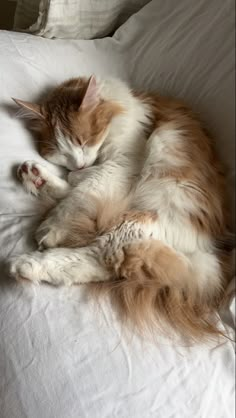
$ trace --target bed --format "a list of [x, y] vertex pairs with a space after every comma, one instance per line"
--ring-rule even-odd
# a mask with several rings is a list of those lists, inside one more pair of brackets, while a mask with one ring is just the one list
[[[184, 0], [177, 2], [153, 0], [131, 17], [110, 37], [92, 40], [51, 40], [23, 33], [0, 31], [0, 134], [1, 138], [0, 159], [0, 402], [0, 418], [191, 418], [232, 418], [234, 414], [234, 346], [231, 340], [190, 347], [172, 344], [166, 339], [160, 338], [157, 344], [142, 340], [136, 335], [126, 339], [109, 303], [105, 301], [97, 311], [83, 287], [55, 288], [45, 285], [37, 286], [15, 282], [8, 275], [6, 261], [11, 256], [33, 248], [35, 244], [31, 238], [31, 231], [40, 216], [41, 208], [33, 197], [26, 195], [14, 176], [16, 165], [27, 159], [42, 160], [37, 153], [36, 144], [20, 119], [15, 118], [15, 109], [11, 101], [11, 96], [32, 101], [43, 91], [70, 77], [92, 73], [104, 76], [117, 76], [130, 82], [132, 86], [158, 90], [162, 92], [182, 97], [194, 107], [215, 137], [217, 149], [228, 168], [228, 183], [232, 197], [234, 193], [234, 65], [234, 0], [194, 1]], [[227, 294], [225, 306], [220, 313], [221, 326], [230, 333], [235, 319], [234, 282], [232, 278]], [[60, 169], [45, 162], [53, 170], [60, 174]]]

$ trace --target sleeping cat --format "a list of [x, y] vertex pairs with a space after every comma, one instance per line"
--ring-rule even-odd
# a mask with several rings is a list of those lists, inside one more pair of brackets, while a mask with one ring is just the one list
[[37, 283], [43, 281], [58, 285], [71, 285], [77, 283], [102, 282], [97, 287], [98, 291], [110, 291], [119, 305], [124, 317], [141, 327], [168, 322], [175, 329], [194, 338], [217, 332], [217, 328], [209, 319], [209, 313], [213, 313], [219, 305], [226, 282], [229, 263], [226, 252], [217, 244], [227, 236], [227, 215], [224, 176], [206, 133], [193, 113], [183, 103], [156, 95], [134, 92], [124, 83], [117, 79], [99, 80], [93, 76], [89, 79], [79, 78], [66, 81], [52, 92], [41, 105], [14, 99], [21, 108], [22, 117], [31, 118], [39, 136], [39, 152], [48, 161], [66, 167], [69, 171], [67, 181], [50, 173], [46, 167], [33, 161], [26, 161], [18, 169], [18, 176], [26, 190], [43, 199], [51, 199], [52, 207], [36, 231], [36, 240], [41, 250], [19, 256], [11, 262], [10, 272], [16, 279], [24, 278]]

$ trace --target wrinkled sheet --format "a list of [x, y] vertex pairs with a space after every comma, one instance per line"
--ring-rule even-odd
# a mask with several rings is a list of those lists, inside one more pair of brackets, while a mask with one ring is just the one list
[[[55, 288], [47, 285], [35, 286], [24, 283], [16, 283], [8, 277], [4, 262], [9, 256], [34, 248], [31, 231], [38, 219], [41, 209], [34, 198], [25, 194], [14, 177], [15, 166], [26, 159], [42, 160], [38, 155], [33, 138], [20, 120], [14, 117], [15, 110], [11, 103], [10, 96], [34, 101], [42, 91], [69, 77], [85, 74], [113, 75], [129, 80], [136, 87], [157, 88], [165, 92], [186, 98], [200, 113], [216, 136], [218, 149], [229, 168], [229, 187], [233, 181], [234, 105], [233, 101], [234, 81], [233, 34], [233, 2], [182, 1], [173, 8], [173, 2], [152, 1], [120, 28], [113, 38], [93, 41], [53, 41], [18, 33], [0, 32], [0, 272], [0, 418], [171, 418], [232, 418], [234, 414], [234, 347], [231, 341], [193, 347], [173, 346], [161, 337], [156, 344], [141, 341], [136, 335], [131, 338], [125, 336], [108, 302], [104, 302], [97, 311], [83, 287]], [[222, 313], [222, 327], [232, 326], [235, 306], [233, 281], [229, 289], [225, 309]], [[47, 163], [54, 172], [60, 173], [59, 169]]]

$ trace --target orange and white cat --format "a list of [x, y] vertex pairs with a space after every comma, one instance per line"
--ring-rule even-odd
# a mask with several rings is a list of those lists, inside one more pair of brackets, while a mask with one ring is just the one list
[[10, 269], [12, 275], [17, 278], [23, 278], [36, 282], [46, 281], [55, 285], [94, 282], [102, 282], [100, 289], [110, 290], [118, 303], [124, 316], [140, 326], [152, 324], [163, 320], [168, 321], [175, 328], [191, 336], [202, 336], [215, 331], [207, 316], [218, 307], [227, 278], [228, 259], [225, 249], [219, 244], [227, 235], [227, 217], [224, 176], [206, 133], [191, 110], [179, 101], [161, 97], [157, 95], [133, 92], [125, 83], [116, 79], [100, 80], [93, 76], [89, 79], [80, 78], [67, 81], [55, 89], [41, 105], [15, 100], [21, 108], [22, 117], [31, 118], [39, 135], [39, 152], [47, 160], [66, 167], [69, 171], [67, 181], [50, 173], [47, 168], [33, 161], [26, 161], [18, 168], [18, 175], [26, 190], [43, 199], [51, 199], [52, 207], [36, 231], [36, 239], [41, 250], [19, 256], [12, 261]]

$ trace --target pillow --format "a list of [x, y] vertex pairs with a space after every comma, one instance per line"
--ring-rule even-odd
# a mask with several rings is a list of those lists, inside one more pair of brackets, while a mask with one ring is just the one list
[[53, 38], [88, 39], [104, 37], [112, 33], [133, 14], [147, 4], [150, 0], [51, 0], [18, 0], [14, 22], [14, 30], [24, 30], [30, 33], [48, 38]]

